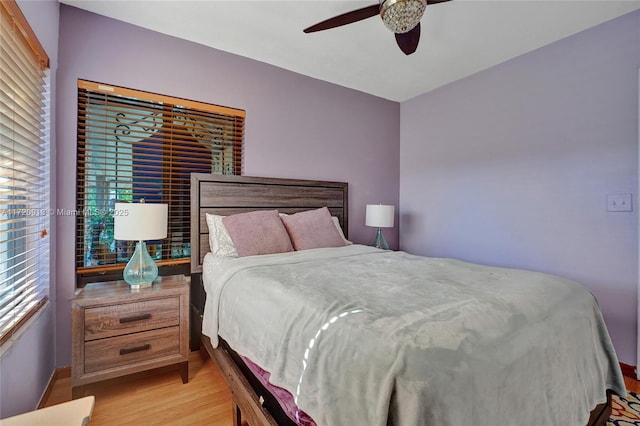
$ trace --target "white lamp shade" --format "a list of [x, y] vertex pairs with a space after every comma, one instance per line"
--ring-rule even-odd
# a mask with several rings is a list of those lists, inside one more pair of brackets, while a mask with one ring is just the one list
[[366, 205], [366, 226], [384, 228], [390, 228], [394, 226], [394, 206], [388, 205], [376, 204], [378, 205]]
[[168, 204], [130, 203], [115, 203], [114, 216], [114, 238], [117, 240], [133, 240], [137, 241], [163, 239], [167, 237], [168, 209]]

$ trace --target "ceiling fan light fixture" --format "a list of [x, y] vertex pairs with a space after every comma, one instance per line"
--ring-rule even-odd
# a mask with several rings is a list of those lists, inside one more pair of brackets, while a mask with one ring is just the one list
[[427, 5], [427, 0], [382, 0], [380, 7], [380, 14], [386, 27], [395, 33], [403, 34], [412, 30], [420, 21], [423, 15]]

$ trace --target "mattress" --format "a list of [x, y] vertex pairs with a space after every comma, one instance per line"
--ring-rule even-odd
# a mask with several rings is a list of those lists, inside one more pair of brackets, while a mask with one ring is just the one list
[[220, 334], [234, 350], [271, 372], [270, 382], [292, 394], [297, 405], [320, 424], [427, 424], [427, 419], [440, 425], [481, 424], [503, 424], [506, 418], [519, 425], [586, 424], [590, 409], [606, 400], [606, 388], [624, 394], [624, 386], [615, 355], [594, 296], [579, 284], [546, 274], [477, 265], [450, 259], [427, 258], [355, 245], [344, 247], [224, 260], [205, 258], [203, 276], [207, 297], [202, 331], [215, 345]]

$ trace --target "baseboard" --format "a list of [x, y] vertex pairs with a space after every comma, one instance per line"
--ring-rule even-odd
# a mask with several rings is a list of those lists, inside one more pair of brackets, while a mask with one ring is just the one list
[[623, 375], [633, 379], [637, 381], [637, 371], [635, 366], [630, 365], [620, 362], [620, 365]]
[[69, 365], [68, 367], [56, 368], [53, 373], [37, 407], [39, 409], [44, 408], [48, 400], [53, 388], [55, 384], [58, 379], [71, 378], [71, 368]]

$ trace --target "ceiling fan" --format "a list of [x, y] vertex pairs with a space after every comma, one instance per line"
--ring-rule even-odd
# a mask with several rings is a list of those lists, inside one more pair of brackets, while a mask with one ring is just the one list
[[387, 28], [394, 32], [397, 44], [403, 52], [407, 55], [414, 53], [417, 48], [420, 37], [420, 21], [428, 4], [435, 4], [445, 2], [451, 0], [380, 0], [379, 3], [336, 16], [304, 29], [304, 33], [309, 33], [333, 28], [349, 24], [372, 17], [379, 14]]

